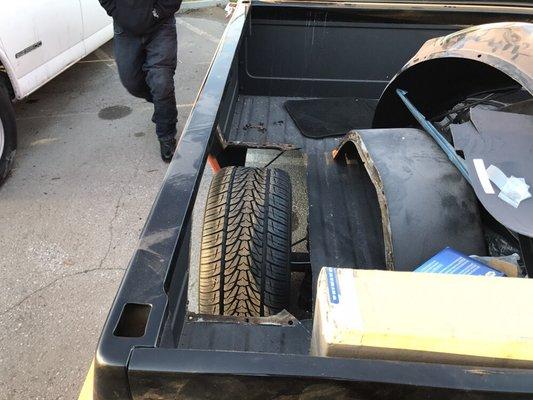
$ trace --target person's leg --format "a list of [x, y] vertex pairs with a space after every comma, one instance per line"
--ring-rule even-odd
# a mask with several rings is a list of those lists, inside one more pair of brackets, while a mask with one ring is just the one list
[[119, 26], [115, 22], [114, 27], [115, 32], [114, 37], [114, 53], [120, 79], [123, 85], [129, 93], [136, 97], [142, 98], [148, 101], [152, 101], [151, 93], [146, 81], [146, 73], [143, 68], [146, 55], [142, 38], [131, 35], [126, 32]]
[[154, 107], [153, 121], [156, 125], [156, 132], [158, 137], [161, 142], [172, 142], [176, 134], [177, 112], [174, 81], [174, 77], [177, 63], [177, 35], [175, 18], [173, 16], [161, 24], [156, 31], [152, 33], [145, 43], [146, 55], [146, 59], [143, 67], [146, 74], [146, 81], [150, 89], [151, 94]]

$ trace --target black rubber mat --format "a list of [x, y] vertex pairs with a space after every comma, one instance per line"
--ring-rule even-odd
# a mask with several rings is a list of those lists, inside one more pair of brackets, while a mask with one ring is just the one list
[[290, 100], [285, 102], [285, 108], [302, 134], [307, 137], [316, 139], [344, 135], [354, 129], [361, 129], [370, 128], [372, 123], [375, 108], [377, 104], [377, 100], [350, 98], [322, 98], [318, 99]]

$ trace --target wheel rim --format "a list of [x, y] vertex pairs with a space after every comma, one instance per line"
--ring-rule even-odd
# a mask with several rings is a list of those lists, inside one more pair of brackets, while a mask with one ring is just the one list
[[3, 124], [1, 118], [0, 119], [0, 157], [3, 155], [5, 138], [5, 134]]

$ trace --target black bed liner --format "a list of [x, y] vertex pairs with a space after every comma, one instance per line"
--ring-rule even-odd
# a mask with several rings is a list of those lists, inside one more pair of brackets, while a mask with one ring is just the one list
[[300, 132], [288, 114], [284, 106], [285, 101], [305, 98], [296, 98], [276, 96], [267, 96], [239, 95], [236, 103], [233, 121], [227, 140], [229, 144], [239, 145], [245, 143], [249, 146], [262, 148], [297, 148], [302, 149], [308, 146], [309, 139], [300, 134]]

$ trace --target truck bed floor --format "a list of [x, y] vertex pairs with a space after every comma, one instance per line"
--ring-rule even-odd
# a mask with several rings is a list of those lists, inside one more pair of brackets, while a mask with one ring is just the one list
[[252, 147], [283, 147], [286, 145], [292, 145], [296, 147], [302, 148], [306, 147], [306, 143], [311, 140], [303, 136], [285, 109], [284, 104], [287, 99], [295, 100], [299, 98], [240, 95], [237, 101], [231, 130], [229, 135], [228, 142], [236, 144], [239, 143], [254, 144]]

